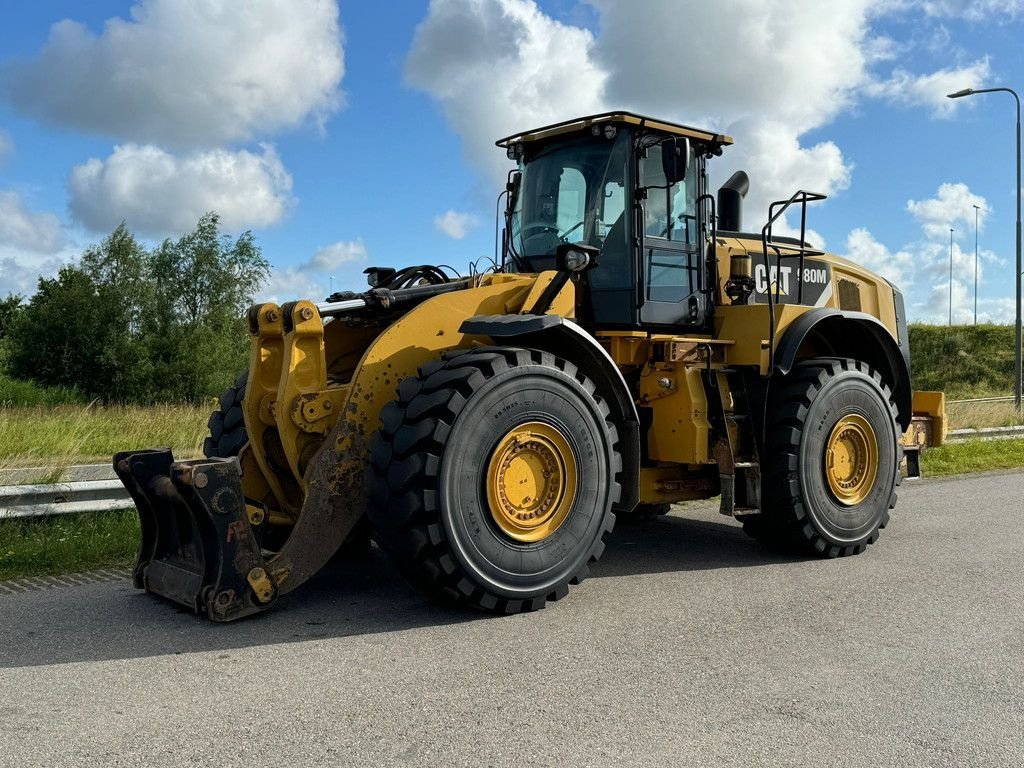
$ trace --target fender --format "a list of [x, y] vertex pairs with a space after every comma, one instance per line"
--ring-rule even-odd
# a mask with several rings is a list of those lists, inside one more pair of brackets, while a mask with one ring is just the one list
[[596, 339], [571, 320], [557, 315], [493, 315], [470, 317], [461, 324], [460, 330], [463, 334], [484, 336], [503, 340], [514, 339], [523, 346], [548, 352], [572, 362], [596, 384], [598, 391], [608, 403], [619, 432], [622, 461], [621, 497], [614, 509], [626, 512], [631, 511], [639, 500], [640, 443], [639, 418], [635, 403], [621, 372], [608, 353]]
[[[799, 316], [786, 328], [775, 350], [773, 374], [785, 375], [793, 368], [802, 345], [813, 334], [827, 342], [835, 354], [865, 360], [880, 372], [892, 388], [894, 401], [897, 407], [897, 420], [904, 431], [909, 427], [912, 414], [912, 396], [909, 349], [905, 320], [901, 316], [896, 319], [902, 337], [896, 340], [887, 328], [875, 317], [866, 313], [825, 308], [815, 308]], [[902, 305], [901, 301], [896, 303], [898, 310]]]

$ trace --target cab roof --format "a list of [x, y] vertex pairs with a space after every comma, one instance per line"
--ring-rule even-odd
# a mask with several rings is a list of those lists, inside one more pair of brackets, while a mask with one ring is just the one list
[[547, 139], [557, 135], [584, 130], [594, 125], [606, 124], [636, 126], [675, 135], [724, 146], [734, 143], [732, 137], [677, 124], [625, 111], [613, 111], [573, 119], [545, 126], [509, 136], [496, 141], [498, 147], [507, 147], [512, 144], [533, 142]]

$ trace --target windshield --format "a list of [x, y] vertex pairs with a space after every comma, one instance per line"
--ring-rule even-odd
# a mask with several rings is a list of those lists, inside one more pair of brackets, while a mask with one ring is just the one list
[[614, 140], [589, 136], [576, 138], [572, 142], [544, 147], [526, 156], [520, 164], [522, 179], [509, 224], [512, 263], [508, 267], [525, 271], [537, 271], [553, 268], [555, 252], [561, 243], [583, 243], [603, 249], [613, 240], [625, 246], [624, 211], [625, 195], [624, 180], [628, 141], [627, 131], [620, 131]]

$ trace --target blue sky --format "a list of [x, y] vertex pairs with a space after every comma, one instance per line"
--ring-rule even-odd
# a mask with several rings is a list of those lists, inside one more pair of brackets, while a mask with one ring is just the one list
[[267, 296], [323, 295], [329, 286], [360, 288], [365, 265], [448, 262], [459, 268], [494, 249], [494, 202], [507, 162], [492, 141], [503, 134], [581, 113], [621, 106], [734, 134], [738, 144], [716, 163], [718, 180], [743, 166], [755, 184], [744, 216], [749, 227], [758, 223], [768, 202], [801, 187], [829, 192], [831, 200], [811, 210], [810, 224], [829, 249], [880, 271], [904, 286], [913, 319], [944, 321], [948, 313], [949, 226], [954, 227], [954, 321], [973, 319], [974, 205], [980, 206], [980, 317], [1011, 321], [1015, 206], [1013, 100], [1003, 93], [949, 102], [942, 94], [964, 87], [1024, 86], [1024, 55], [1020, 46], [1024, 0], [724, 0], [714, 6], [686, 1], [451, 0], [356, 3], [303, 0], [249, 1], [243, 14], [211, 0], [8, 3], [0, 27], [0, 291], [31, 292], [39, 273], [51, 274], [122, 220], [149, 241], [180, 234], [208, 207], [220, 211], [231, 234], [252, 228], [275, 270]]

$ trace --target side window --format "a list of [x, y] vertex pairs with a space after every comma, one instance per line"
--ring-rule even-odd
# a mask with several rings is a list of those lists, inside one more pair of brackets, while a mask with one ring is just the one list
[[668, 237], [672, 229], [670, 217], [669, 203], [672, 189], [664, 189], [666, 182], [662, 166], [662, 145], [654, 145], [648, 149], [647, 156], [643, 162], [643, 186], [648, 188], [644, 209], [644, 220], [645, 236], [663, 238]]
[[652, 301], [669, 302], [679, 302], [686, 298], [698, 288], [694, 266], [694, 260], [689, 252], [669, 249], [649, 248], [646, 250], [647, 298]]
[[[662, 165], [662, 146], [655, 145], [648, 148], [642, 167], [642, 185], [648, 189], [644, 207], [644, 229], [646, 241], [644, 249], [644, 264], [647, 301], [683, 306], [701, 286], [701, 261], [698, 248], [699, 228], [696, 216], [696, 171], [692, 166], [685, 180], [668, 186]], [[672, 317], [671, 322], [683, 322], [683, 310], [669, 310], [665, 318]]]
[[609, 181], [605, 184], [603, 192], [603, 208], [601, 216], [598, 222], [598, 236], [602, 238], [606, 237], [610, 228], [618, 221], [624, 212], [625, 202], [625, 191], [622, 182]]
[[563, 169], [559, 182], [558, 193], [557, 224], [559, 235], [574, 243], [582, 241], [585, 235], [584, 221], [586, 197], [586, 180], [582, 173], [576, 168], [568, 167]]
[[684, 182], [674, 185], [671, 209], [671, 220], [672, 226], [671, 239], [689, 244], [695, 244], [697, 239], [697, 225], [695, 205], [695, 185], [692, 178], [694, 174], [690, 174]]

